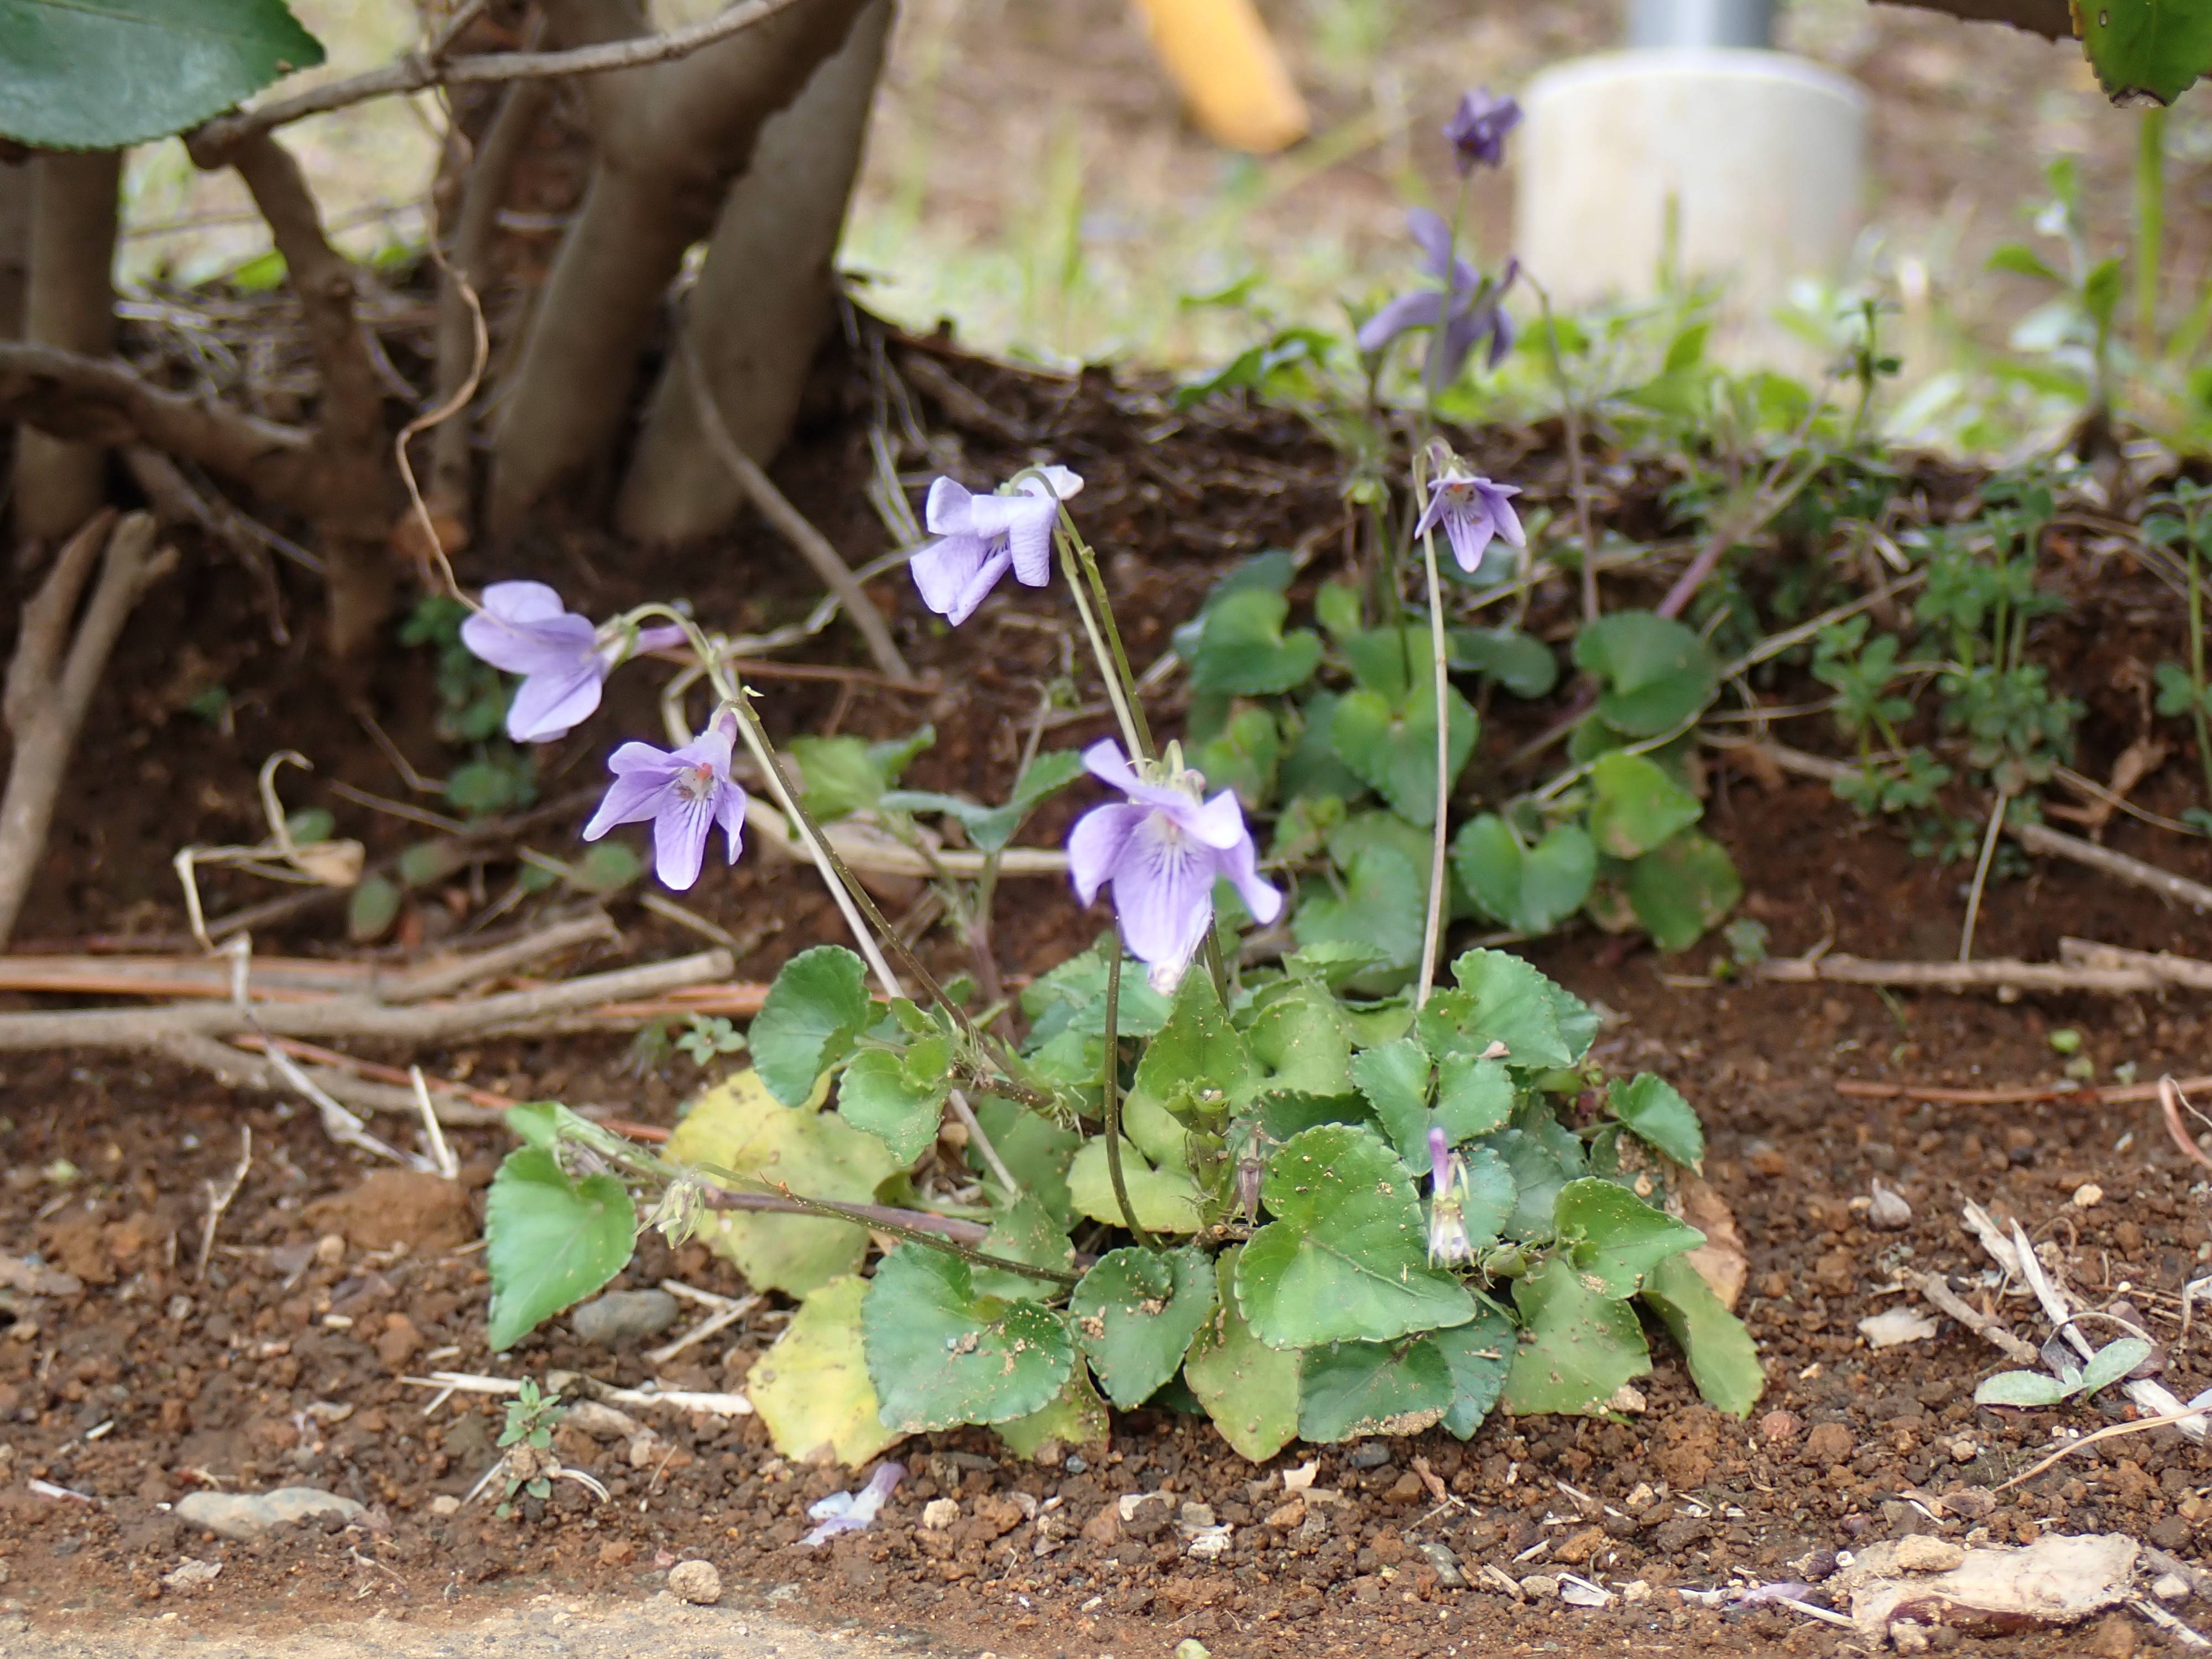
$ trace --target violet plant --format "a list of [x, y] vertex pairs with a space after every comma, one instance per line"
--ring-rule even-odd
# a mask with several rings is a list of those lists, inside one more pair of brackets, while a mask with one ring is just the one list
[[[676, 628], [694, 658], [670, 704], [675, 745], [623, 743], [588, 835], [649, 821], [658, 878], [679, 888], [701, 881], [713, 833], [738, 857], [741, 824], [804, 850], [847, 916], [854, 946], [816, 945], [786, 963], [746, 1036], [750, 1066], [696, 1099], [664, 1146], [646, 1146], [550, 1103], [509, 1114], [522, 1145], [501, 1167], [486, 1208], [493, 1346], [505, 1348], [617, 1273], [646, 1224], [728, 1256], [757, 1288], [798, 1299], [791, 1326], [754, 1370], [750, 1395], [782, 1451], [866, 1464], [912, 1433], [988, 1424], [1018, 1453], [1102, 1437], [1107, 1410], [1146, 1401], [1179, 1377], [1237, 1451], [1260, 1459], [1288, 1443], [1442, 1427], [1468, 1437], [1501, 1399], [1518, 1412], [1603, 1412], [1652, 1361], [1636, 1304], [1671, 1330], [1708, 1399], [1742, 1413], [1762, 1387], [1749, 1337], [1684, 1256], [1703, 1237], [1666, 1211], [1670, 1184], [1704, 1155], [1695, 1112], [1658, 1077], [1608, 1079], [1588, 1058], [1597, 1017], [1522, 960], [1477, 947], [1444, 962], [1443, 824], [1460, 751], [1435, 529], [1485, 562], [1472, 514], [1513, 546], [1510, 488], [1425, 457], [1414, 488], [1437, 501], [1423, 540], [1430, 625], [1395, 634], [1412, 708], [1437, 711], [1394, 783], [1424, 801], [1436, 851], [1418, 971], [1376, 983], [1390, 956], [1349, 915], [1329, 937], [1282, 939], [1286, 868], [1261, 853], [1241, 789], [1209, 772], [1212, 746], [1155, 745], [1095, 556], [1072, 516], [1073, 475], [1037, 467], [989, 495], [933, 486], [937, 539], [915, 554], [917, 588], [933, 610], [967, 619], [1004, 574], [1027, 584], [1054, 552], [1120, 735], [1024, 769], [1043, 780], [997, 809], [882, 786], [838, 795], [943, 862], [953, 852], [916, 834], [922, 817], [959, 825], [989, 870], [1030, 805], [1085, 775], [1106, 791], [1068, 834], [1064, 879], [1108, 924], [1097, 945], [1031, 978], [1011, 1003], [939, 981], [880, 917], [807, 804], [836, 797], [827, 769], [792, 787], [723, 643], [674, 606], [648, 605], [590, 631], [593, 641]], [[823, 1538], [896, 1482], [889, 1463], [846, 1514], [817, 1513]], [[682, 721], [684, 694], [703, 679], [715, 702], [701, 735]], [[765, 798], [745, 796], [740, 744]]]

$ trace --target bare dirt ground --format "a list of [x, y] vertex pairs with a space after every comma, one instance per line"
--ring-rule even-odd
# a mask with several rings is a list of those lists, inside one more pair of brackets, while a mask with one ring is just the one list
[[[496, 1405], [405, 1381], [434, 1369], [738, 1390], [787, 1312], [775, 1301], [662, 1365], [554, 1323], [504, 1357], [484, 1351], [480, 1192], [508, 1142], [496, 1129], [454, 1131], [461, 1182], [376, 1170], [331, 1145], [313, 1116], [159, 1064], [70, 1054], [8, 1055], [0, 1082], [0, 1254], [30, 1264], [0, 1304], [0, 1637], [89, 1653], [148, 1628], [246, 1645], [351, 1620], [356, 1645], [411, 1652], [386, 1632], [515, 1610], [515, 1650], [562, 1652], [531, 1625], [530, 1598], [648, 1600], [689, 1558], [719, 1569], [727, 1618], [638, 1636], [644, 1651], [702, 1652], [752, 1614], [1035, 1659], [1164, 1653], [1187, 1637], [1227, 1655], [1845, 1651], [1851, 1635], [1771, 1607], [1729, 1618], [1680, 1592], [1819, 1572], [1821, 1554], [1916, 1531], [2008, 1543], [2055, 1531], [2122, 1531], [2194, 1560], [2212, 1517], [2212, 1453], [2165, 1429], [2104, 1444], [2009, 1487], [2062, 1426], [2094, 1427], [2094, 1407], [1997, 1415], [1970, 1400], [1998, 1356], [1946, 1320], [1937, 1338], [1872, 1350], [1858, 1322], [1908, 1299], [1908, 1271], [1977, 1275], [1985, 1263], [1959, 1219], [1969, 1199], [2048, 1239], [2093, 1304], [2127, 1296], [2170, 1346], [2169, 1385], [2185, 1399], [2212, 1380], [2206, 1322], [2182, 1335], [2179, 1290], [2212, 1254], [2204, 1189], [2145, 1107], [2075, 1098], [2020, 1107], [1842, 1097], [1839, 1080], [1976, 1087], [2053, 1081], [2052, 1028], [2077, 1027], [2099, 1076], [2212, 1071], [2212, 1024], [2197, 1000], [1917, 997], [1769, 983], [1686, 987], [1718, 946], [1669, 961], [1631, 941], [1582, 931], [1530, 951], [1545, 969], [1613, 1015], [1600, 1056], [1669, 1077], [1705, 1114], [1711, 1177], [1735, 1213], [1750, 1261], [1743, 1312], [1766, 1358], [1770, 1392], [1748, 1423], [1712, 1413], [1663, 1347], [1641, 1413], [1616, 1421], [1496, 1417], [1466, 1446], [1438, 1433], [1239, 1462], [1201, 1419], [1146, 1410], [1118, 1419], [1111, 1442], [1026, 1464], [984, 1431], [922, 1437], [901, 1450], [912, 1472], [875, 1528], [806, 1551], [806, 1505], [854, 1478], [775, 1457], [757, 1419], [665, 1418], [605, 1440], [564, 1427], [560, 1455], [605, 1484], [605, 1503], [569, 1481], [501, 1516], [468, 1495], [495, 1459]], [[182, 917], [167, 860], [180, 842], [251, 839], [253, 770], [271, 749], [308, 750], [322, 779], [386, 795], [400, 787], [307, 640], [275, 647], [230, 566], [196, 557], [135, 620], [94, 713], [20, 949], [178, 948]], [[1134, 658], [1149, 662], [1221, 567], [1260, 548], [1340, 533], [1333, 457], [1297, 416], [1218, 404], [1174, 416], [1154, 384], [1030, 377], [927, 348], [894, 346], [895, 363], [926, 357], [962, 389], [916, 394], [948, 464], [993, 476], [1035, 447], [1076, 466]], [[1711, 826], [1730, 844], [1774, 950], [1936, 959], [1955, 954], [1964, 878], [1861, 823], [1817, 787], [1716, 769]], [[930, 718], [940, 735], [912, 781], [996, 797], [1072, 622], [1054, 592], [1010, 592], [953, 637], [890, 580], [879, 595], [935, 690], [917, 702], [856, 675], [773, 682], [772, 727], [893, 735]], [[2129, 666], [2172, 651], [2163, 590], [2058, 534], [2045, 563], [2072, 608], [2039, 626], [2037, 653], [2090, 706], [2081, 767], [2101, 776], [2142, 719]], [[673, 590], [723, 626], [759, 626], [806, 604], [763, 528], [654, 562], [577, 533], [542, 546], [536, 568], [599, 611]], [[623, 1036], [573, 1036], [390, 1054], [521, 1099], [552, 1096], [664, 1125], [702, 1079], [686, 1059], [640, 1057]], [[1980, 951], [2047, 958], [2064, 934], [2203, 956], [2205, 924], [2083, 871], [2050, 865], [1990, 890]], [[882, 539], [856, 489], [866, 469], [866, 386], [837, 370], [778, 477], [804, 508], [856, 556]], [[753, 945], [738, 971], [763, 981], [792, 952], [836, 933], [831, 907], [792, 871], [751, 856], [689, 896], [705, 917]], [[220, 1541], [174, 1513], [188, 1492], [319, 1486], [364, 1505], [356, 1521]], [[1009, 971], [1039, 972], [1087, 942], [1094, 924], [1054, 883], [1008, 891], [1000, 951]], [[397, 647], [375, 668], [370, 705], [401, 750], [430, 761], [428, 659]], [[547, 794], [588, 787], [605, 745], [652, 719], [647, 687], [622, 682], [611, 710], [551, 752]], [[1554, 432], [1476, 434], [1476, 459], [1557, 503], [1565, 489]], [[393, 957], [432, 951], [483, 907], [464, 872], [420, 896]], [[2127, 1655], [2162, 1640], [2122, 1613], [2100, 1628], [1996, 1639], [1990, 1653]], [[1489, 1565], [1516, 1579], [1571, 1570], [1615, 1589], [1601, 1609], [1453, 1584]], [[743, 1291], [726, 1264], [653, 1241], [621, 1283]], [[2120, 819], [2110, 842], [2201, 880], [2212, 877], [2209, 846]], [[260, 950], [349, 955], [335, 906], [264, 932]], [[420, 833], [313, 785], [375, 856]], [[621, 902], [629, 957], [690, 950], [692, 937]], [[2179, 750], [2139, 798], [2166, 813], [2191, 803], [2196, 762]], [[1218, 1559], [1189, 1557], [1178, 1525], [1186, 1502], [1234, 1528]], [[1648, 522], [1662, 479], [1620, 471], [1607, 510]], [[198, 1268], [210, 1200], [237, 1166], [245, 1126], [254, 1156]], [[1879, 1176], [1912, 1206], [1905, 1228], [1873, 1230], [1862, 1204]], [[1310, 1455], [1337, 1501], [1294, 1500], [1281, 1475]], [[265, 896], [243, 878], [215, 876], [215, 910]], [[1571, 627], [1571, 594], [1543, 594], [1531, 625]], [[1527, 733], [1502, 717], [1484, 735], [1489, 768]], [[187, 711], [211, 684], [228, 690], [227, 727]], [[950, 1525], [922, 1524], [938, 1498], [957, 1504]], [[577, 809], [538, 843], [562, 853]]]

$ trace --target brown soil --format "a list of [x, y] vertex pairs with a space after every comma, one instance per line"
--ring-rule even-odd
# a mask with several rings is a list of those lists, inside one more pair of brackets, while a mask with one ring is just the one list
[[[1899, 1270], [1980, 1268], [1957, 1215], [1968, 1198], [2066, 1243], [2069, 1277], [2095, 1300], [2125, 1293], [2174, 1338], [2180, 1287], [2212, 1249], [2203, 1192], [2146, 1106], [1934, 1107], [1840, 1098], [1844, 1077], [1991, 1085], [2053, 1079], [2052, 1028], [2076, 1026], [2100, 1075], [2212, 1070], [2212, 1025], [2191, 1001], [1971, 1000], [1760, 984], [1686, 989], [1662, 976], [1703, 967], [1586, 932], [1531, 951], [1544, 969], [1620, 1017], [1601, 1040], [1604, 1060], [1669, 1076], [1705, 1114], [1711, 1178], [1735, 1211], [1751, 1258], [1743, 1310], [1768, 1362], [1769, 1394], [1749, 1424], [1705, 1408], [1662, 1341], [1644, 1415], [1617, 1421], [1494, 1417], [1467, 1446], [1437, 1434], [1242, 1463], [1201, 1420], [1142, 1411], [1118, 1420], [1110, 1446], [1023, 1464], [982, 1431], [910, 1441], [910, 1476], [874, 1530], [801, 1551], [805, 1506], [850, 1478], [775, 1458], [758, 1422], [659, 1421], [650, 1444], [561, 1433], [561, 1455], [607, 1484], [605, 1504], [568, 1481], [501, 1520], [484, 1502], [445, 1514], [493, 1462], [496, 1408], [403, 1382], [428, 1369], [646, 1379], [640, 1355], [588, 1347], [558, 1322], [497, 1361], [483, 1347], [486, 1275], [469, 1245], [503, 1135], [458, 1130], [467, 1197], [333, 1149], [312, 1114], [229, 1094], [199, 1075], [103, 1056], [8, 1057], [0, 1250], [64, 1273], [0, 1291], [0, 1615], [53, 1631], [149, 1611], [192, 1631], [366, 1616], [436, 1620], [538, 1592], [647, 1595], [690, 1555], [783, 1614], [1015, 1655], [1159, 1654], [1188, 1635], [1224, 1655], [1653, 1650], [1835, 1652], [1850, 1635], [1772, 1609], [1732, 1619], [1681, 1601], [1678, 1589], [1803, 1575], [1805, 1558], [1914, 1528], [2021, 1541], [2043, 1530], [2124, 1530], [2193, 1559], [2212, 1516], [2212, 1455], [2166, 1430], [2106, 1443], [1956, 1519], [1924, 1495], [2001, 1486], [2087, 1407], [2001, 1418], [1970, 1402], [1994, 1352], [1946, 1322], [1941, 1339], [1871, 1352], [1856, 1322], [1897, 1304]], [[167, 860], [178, 843], [253, 838], [252, 772], [271, 749], [301, 747], [328, 778], [389, 794], [399, 787], [308, 647], [272, 647], [231, 567], [197, 558], [133, 623], [92, 724], [24, 936], [53, 944], [122, 934], [159, 944], [182, 927]], [[1036, 379], [932, 352], [979, 400], [921, 403], [950, 463], [983, 476], [1036, 449], [1075, 465], [1137, 659], [1149, 661], [1224, 562], [1268, 545], [1341, 545], [1345, 522], [1328, 450], [1296, 416], [1219, 408], [1172, 416], [1149, 386]], [[1774, 949], [1937, 958], [1955, 951], [1963, 878], [1856, 822], [1821, 789], [1715, 773], [1712, 823], [1733, 848]], [[926, 714], [940, 737], [913, 775], [921, 787], [1000, 788], [1072, 625], [1055, 593], [1010, 592], [953, 638], [885, 582], [907, 644], [942, 678], [921, 702], [855, 681], [767, 681], [776, 727], [898, 732]], [[674, 588], [725, 627], [787, 617], [807, 596], [757, 526], [686, 558], [641, 562], [579, 535], [543, 545], [534, 568], [597, 611]], [[2101, 774], [2138, 720], [2126, 662], [2173, 653], [2156, 589], [2061, 546], [2052, 571], [2078, 599], [2039, 647], [2094, 708], [2082, 769]], [[639, 1071], [624, 1039], [589, 1036], [471, 1045], [421, 1059], [451, 1076], [665, 1124], [700, 1077], [681, 1057]], [[1979, 950], [2044, 957], [2067, 933], [2203, 955], [2203, 927], [2084, 872], [2053, 865], [1991, 889]], [[866, 388], [838, 386], [779, 473], [787, 489], [850, 552], [880, 544], [854, 482], [866, 475]], [[750, 858], [690, 896], [703, 915], [759, 945], [740, 969], [754, 978], [836, 929], [829, 905], [789, 872]], [[186, 1492], [318, 1485], [369, 1505], [362, 1526], [221, 1544], [169, 1513]], [[1644, 1583], [1644, 1599], [1593, 1612], [1443, 1586], [1420, 1544], [1448, 1544], [1473, 1579], [1485, 1563]], [[1001, 906], [1000, 962], [1038, 972], [1087, 939], [1095, 921], [1043, 883]], [[658, 1371], [670, 1386], [734, 1389], [781, 1326], [773, 1297], [744, 1323]], [[376, 669], [374, 708], [417, 764], [433, 765], [425, 659], [396, 647]], [[643, 675], [549, 759], [547, 794], [586, 787], [606, 744], [652, 717]], [[726, 1265], [649, 1240], [622, 1283], [743, 1290]], [[1992, 1642], [1991, 1652], [2124, 1654], [2164, 1638], [2124, 1625]], [[1554, 494], [1560, 460], [1539, 432], [1495, 434], [1475, 447], [1498, 470]], [[2206, 879], [2206, 846], [2122, 823], [2112, 843]], [[1170, 1506], [1191, 1501], [1236, 1528], [1218, 1561], [1187, 1558]], [[410, 937], [431, 943], [483, 901], [464, 877], [408, 919]], [[241, 1125], [252, 1128], [253, 1162], [198, 1271], [209, 1198], [237, 1165]], [[343, 951], [342, 926], [326, 908], [259, 941], [264, 949]], [[1911, 1202], [1910, 1227], [1875, 1233], [1852, 1204], [1879, 1175]], [[419, 832], [331, 796], [343, 829], [388, 853]], [[2185, 1398], [2212, 1379], [2203, 1327], [2172, 1346], [2168, 1383]], [[1310, 1455], [1343, 1501], [1289, 1505], [1278, 1474]], [[692, 938], [634, 910], [622, 915], [634, 951], [688, 950]], [[2179, 753], [2147, 791], [2160, 811], [2188, 805], [2196, 767]], [[230, 732], [182, 711], [210, 684], [231, 690]], [[173, 1590], [160, 1582], [185, 1555], [224, 1564], [212, 1584]], [[266, 896], [218, 874], [213, 910]], [[924, 1503], [957, 1498], [956, 1524], [924, 1529]], [[1623, 518], [1652, 514], [1653, 490], [1621, 485]], [[1169, 1493], [1120, 1525], [1115, 1498]], [[1486, 754], [1518, 741], [1502, 708]]]

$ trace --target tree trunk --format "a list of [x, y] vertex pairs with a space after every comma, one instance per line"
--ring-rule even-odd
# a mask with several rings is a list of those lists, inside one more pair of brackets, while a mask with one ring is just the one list
[[[23, 301], [21, 337], [28, 343], [53, 346], [97, 358], [109, 356], [113, 343], [112, 270], [122, 158], [119, 152], [44, 153], [28, 167], [33, 176], [29, 274]], [[88, 520], [105, 502], [106, 451], [94, 445], [65, 441], [21, 427], [16, 434], [15, 493], [16, 534], [26, 541], [59, 542]]]
[[[690, 326], [715, 404], [737, 445], [763, 465], [770, 462], [788, 435], [811, 361], [835, 316], [832, 264], [860, 158], [872, 100], [894, 12], [892, 0], [868, 0], [842, 47], [816, 70], [796, 100], [763, 125], [750, 167], [736, 180], [720, 213], [689, 306]], [[684, 356], [671, 353], [651, 403], [617, 510], [619, 528], [642, 539], [674, 540], [705, 535], [729, 523], [744, 501], [744, 493], [704, 433]]]
[[[841, 46], [866, 0], [806, 0], [722, 42], [673, 63], [591, 76], [584, 88], [598, 144], [592, 179], [544, 288], [495, 433], [489, 522], [495, 538], [510, 537], [554, 485], [611, 450], [626, 416], [640, 359], [660, 318], [663, 299], [688, 247], [709, 234], [732, 179], [745, 167], [763, 122], [800, 94], [815, 66]], [[628, 0], [548, 0], [547, 16], [555, 44], [567, 47], [645, 33], [644, 18]]]

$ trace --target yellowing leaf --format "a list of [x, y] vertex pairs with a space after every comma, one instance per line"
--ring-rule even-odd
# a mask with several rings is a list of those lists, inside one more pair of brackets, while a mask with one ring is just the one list
[[808, 1297], [775, 1344], [753, 1365], [745, 1391], [770, 1433], [777, 1451], [797, 1462], [817, 1462], [825, 1445], [839, 1462], [857, 1468], [904, 1437], [881, 1423], [878, 1398], [866, 1372], [858, 1320], [867, 1282], [854, 1274], [831, 1279]]

